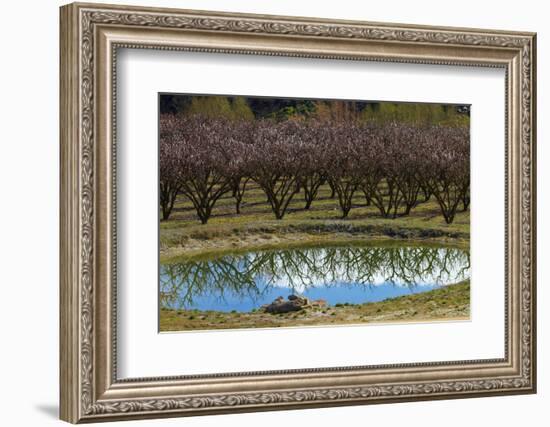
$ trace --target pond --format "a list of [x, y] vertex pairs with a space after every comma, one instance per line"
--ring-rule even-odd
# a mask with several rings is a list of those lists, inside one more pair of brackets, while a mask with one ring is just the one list
[[161, 307], [175, 309], [249, 312], [273, 301], [280, 296], [298, 295], [313, 300], [323, 299], [329, 307], [338, 304], [357, 304], [379, 301], [404, 295], [424, 292], [468, 279], [470, 274], [470, 260], [468, 252], [457, 248], [410, 246], [404, 247], [347, 245], [342, 247], [315, 247], [269, 250], [223, 255], [207, 259], [164, 264], [160, 265], [160, 293]]

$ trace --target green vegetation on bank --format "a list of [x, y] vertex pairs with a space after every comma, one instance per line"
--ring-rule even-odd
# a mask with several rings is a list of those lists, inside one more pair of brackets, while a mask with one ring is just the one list
[[382, 217], [376, 207], [366, 205], [366, 199], [363, 194], [358, 192], [353, 199], [354, 206], [347, 219], [341, 219], [337, 200], [330, 197], [331, 190], [328, 185], [322, 186], [316, 199], [308, 210], [304, 210], [303, 193], [298, 193], [289, 206], [289, 211], [282, 221], [274, 219], [270, 207], [262, 190], [251, 182], [244, 195], [240, 214], [235, 214], [235, 199], [228, 194], [219, 200], [214, 209], [215, 213], [207, 224], [200, 224], [190, 201], [180, 195], [177, 200], [170, 220], [160, 222], [160, 239], [161, 261], [186, 253], [191, 254], [203, 251], [213, 251], [247, 247], [257, 249], [288, 245], [344, 240], [405, 239], [443, 243], [467, 244], [469, 240], [469, 228], [470, 218], [469, 211], [459, 212], [453, 224], [446, 224], [436, 203], [432, 200], [418, 205], [409, 215], [393, 219]]
[[160, 330], [164, 332], [174, 331], [217, 329], [266, 328], [300, 326], [314, 326], [327, 325], [376, 323], [407, 322], [438, 320], [467, 320], [470, 316], [470, 280], [443, 287], [432, 291], [393, 298], [378, 302], [361, 304], [342, 304], [337, 306], [327, 307], [309, 308], [301, 311], [278, 314], [273, 314], [257, 311], [247, 313], [210, 311], [160, 309]]

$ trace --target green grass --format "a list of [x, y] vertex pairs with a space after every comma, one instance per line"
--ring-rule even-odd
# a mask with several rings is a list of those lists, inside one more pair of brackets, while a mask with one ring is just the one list
[[347, 219], [342, 219], [337, 200], [330, 198], [330, 189], [328, 185], [322, 186], [316, 199], [309, 210], [304, 210], [303, 192], [295, 195], [284, 218], [280, 220], [276, 220], [262, 190], [255, 184], [249, 183], [243, 201], [240, 214], [236, 215], [234, 198], [229, 194], [220, 199], [214, 208], [212, 216], [206, 226], [200, 223], [190, 202], [183, 196], [178, 197], [172, 214], [169, 220], [160, 222], [160, 235], [161, 257], [165, 259], [181, 254], [183, 250], [188, 251], [209, 251], [223, 248], [251, 246], [257, 248], [274, 246], [298, 241], [302, 243], [322, 241], [341, 238], [350, 239], [371, 239], [382, 238], [445, 241], [469, 243], [469, 211], [459, 212], [452, 224], [446, 224], [437, 204], [433, 199], [414, 208], [410, 215], [393, 219], [382, 217], [375, 206], [366, 206], [366, 201], [362, 192], [357, 192], [353, 200], [354, 205]]
[[302, 311], [275, 315], [258, 311], [243, 313], [233, 312], [229, 313], [212, 311], [161, 309], [160, 314], [160, 331], [175, 331], [217, 329], [264, 328], [280, 327], [375, 323], [408, 322], [447, 320], [467, 320], [470, 316], [470, 280], [447, 286], [427, 292], [388, 299], [380, 302], [361, 304], [342, 304], [332, 307], [307, 309]]

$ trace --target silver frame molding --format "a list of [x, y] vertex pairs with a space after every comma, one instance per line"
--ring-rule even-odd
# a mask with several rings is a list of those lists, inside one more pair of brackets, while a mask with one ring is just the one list
[[[536, 392], [536, 258], [535, 81], [536, 35], [532, 33], [345, 21], [76, 3], [61, 7], [60, 66], [61, 210], [60, 227], [60, 418], [71, 423], [300, 408], [528, 393]], [[506, 69], [506, 129], [506, 215], [505, 355], [503, 359], [259, 372], [118, 380], [116, 365], [116, 107], [116, 60], [118, 48], [183, 50], [232, 54], [273, 55], [334, 59], [496, 67]]]

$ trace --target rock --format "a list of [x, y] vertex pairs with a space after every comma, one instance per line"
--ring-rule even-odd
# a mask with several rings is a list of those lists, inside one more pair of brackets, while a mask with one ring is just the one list
[[265, 304], [260, 307], [260, 310], [269, 313], [275, 314], [299, 311], [309, 308], [323, 308], [327, 306], [327, 300], [321, 299], [311, 301], [305, 297], [301, 297], [293, 294], [288, 296], [288, 300], [286, 300], [280, 296], [276, 298], [271, 304]]
[[309, 305], [309, 301], [307, 298], [301, 297], [294, 295], [290, 295], [287, 300], [280, 296], [274, 300], [271, 304], [262, 305], [260, 309], [268, 313], [276, 314], [283, 313], [298, 311], [302, 310], [305, 306]]
[[265, 311], [268, 313], [276, 314], [280, 313], [284, 313], [298, 311], [302, 310], [303, 306], [299, 304], [294, 301], [285, 301], [276, 303], [274, 302], [265, 307]]
[[311, 302], [311, 306], [314, 307], [316, 307], [323, 308], [327, 306], [327, 301], [323, 299], [319, 299]]

